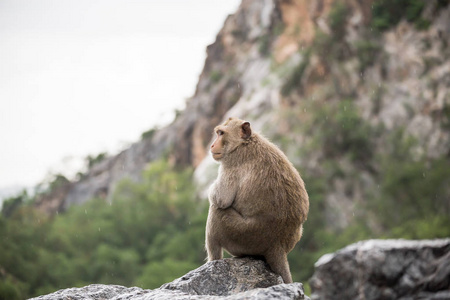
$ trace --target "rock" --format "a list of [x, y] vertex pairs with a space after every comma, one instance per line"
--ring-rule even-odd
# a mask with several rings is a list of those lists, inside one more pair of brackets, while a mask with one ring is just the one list
[[102, 299], [138, 299], [142, 300], [159, 299], [275, 299], [310, 299], [303, 293], [303, 287], [302, 283], [282, 284], [281, 277], [271, 272], [263, 261], [250, 258], [230, 258], [207, 263], [181, 277], [154, 290], [145, 290], [137, 287], [127, 288], [122, 286], [93, 284], [85, 287], [60, 290], [54, 293], [32, 299], [41, 300], [69, 299], [73, 300], [84, 299], [98, 300]]
[[264, 288], [283, 283], [282, 278], [268, 270], [266, 266], [261, 260], [245, 259], [231, 259], [219, 260], [208, 263], [199, 269], [190, 272], [184, 276], [170, 283], [164, 285], [160, 288], [171, 290], [179, 290], [188, 294], [211, 295], [225, 296], [257, 288]]
[[315, 265], [316, 269], [310, 283], [312, 291], [311, 299], [367, 299], [450, 299], [450, 239], [442, 239], [440, 240], [423, 240], [419, 241], [401, 240], [369, 240], [356, 243], [334, 253], [322, 256]]
[[72, 300], [105, 299], [121, 299], [117, 297], [143, 294], [141, 293], [145, 290], [135, 287], [131, 288], [127, 288], [122, 286], [112, 285], [93, 284], [88, 286], [80, 288], [71, 288], [60, 290], [51, 294], [46, 295], [31, 299], [41, 299], [39, 300], [48, 299], [59, 299], [64, 300], [68, 299]]

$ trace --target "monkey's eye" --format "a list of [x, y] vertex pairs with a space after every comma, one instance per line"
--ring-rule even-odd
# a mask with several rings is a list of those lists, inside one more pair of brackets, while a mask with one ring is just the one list
[[222, 136], [224, 133], [224, 131], [220, 130], [218, 130], [217, 133], [218, 136]]

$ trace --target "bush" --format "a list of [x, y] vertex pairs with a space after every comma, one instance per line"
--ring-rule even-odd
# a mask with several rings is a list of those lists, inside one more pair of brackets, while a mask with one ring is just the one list
[[288, 96], [292, 91], [297, 89], [301, 91], [301, 80], [306, 69], [309, 64], [310, 56], [311, 51], [307, 51], [302, 58], [302, 59], [299, 63], [293, 70], [282, 86], [281, 89], [281, 94], [284, 96]]
[[335, 1], [331, 9], [328, 17], [330, 28], [334, 36], [334, 40], [342, 40], [345, 35], [346, 31], [346, 24], [347, 18], [350, 12], [350, 8], [343, 2]]
[[372, 8], [372, 18], [371, 27], [378, 31], [384, 31], [398, 24], [403, 18], [410, 22], [415, 24], [417, 29], [427, 29], [430, 23], [428, 20], [424, 20], [421, 16], [423, 10], [426, 4], [426, 1], [420, 0], [379, 0], [374, 2]]
[[163, 284], [171, 281], [178, 277], [179, 277], [199, 266], [193, 262], [187, 261], [180, 261], [169, 259], [165, 259], [157, 262], [151, 262], [146, 265], [143, 271], [141, 276], [136, 280], [136, 285], [147, 288], [158, 288]]
[[7, 218], [11, 216], [16, 210], [24, 204], [30, 201], [30, 198], [26, 190], [23, 190], [21, 194], [4, 199], [3, 202], [1, 212], [2, 215]]
[[258, 47], [259, 53], [263, 56], [267, 56], [270, 52], [270, 45], [271, 39], [270, 41], [270, 36], [266, 34], [266, 35], [261, 36], [259, 39], [259, 49]]
[[[447, 217], [447, 222], [450, 222], [450, 204], [448, 200], [450, 196], [450, 163], [448, 159], [444, 158], [429, 160], [423, 157], [416, 158], [413, 151], [416, 144], [415, 140], [409, 136], [402, 129], [392, 132], [388, 140], [391, 146], [382, 154], [376, 157], [381, 163], [379, 173], [380, 193], [379, 197], [375, 197], [370, 207], [383, 214], [376, 217], [388, 233], [391, 228], [397, 228], [393, 231], [399, 231], [398, 227], [409, 222], [421, 222], [425, 220], [431, 220], [435, 217]], [[415, 235], [414, 231], [421, 232], [423, 228], [416, 226], [415, 230], [410, 230], [410, 235]], [[417, 233], [417, 237], [425, 235]], [[411, 227], [409, 224], [404, 226]]]
[[107, 153], [106, 152], [102, 152], [95, 156], [88, 155], [85, 160], [86, 160], [88, 168], [89, 169], [93, 167], [96, 164], [102, 161], [107, 157]]
[[24, 299], [24, 295], [21, 293], [20, 288], [16, 285], [14, 283], [9, 277], [5, 281], [4, 275], [0, 277], [1, 278], [0, 283], [0, 299], [11, 300], [20, 299]]
[[[413, 138], [400, 129], [389, 132], [381, 130], [368, 124], [361, 116], [351, 100], [342, 100], [338, 102], [320, 102], [316, 100], [301, 104], [306, 110], [290, 111], [291, 116], [284, 120], [289, 123], [291, 133], [307, 137], [297, 153], [291, 151], [291, 160], [301, 162], [298, 166], [304, 180], [310, 199], [310, 208], [308, 219], [304, 225], [304, 233], [300, 242], [289, 255], [292, 274], [295, 281], [306, 282], [313, 273], [314, 269], [313, 265], [323, 254], [335, 251], [349, 244], [360, 240], [372, 238], [397, 238], [424, 239], [449, 237], [450, 232], [450, 160], [446, 157], [431, 159], [417, 156], [415, 149], [419, 146]], [[336, 180], [344, 184], [350, 193], [341, 197], [354, 197], [343, 201], [355, 201], [354, 215], [346, 227], [340, 228], [325, 218], [331, 213], [330, 204], [325, 199], [334, 192]], [[301, 165], [311, 157], [318, 157], [318, 166], [313, 168]], [[361, 174], [369, 175], [371, 179], [362, 183]], [[353, 189], [360, 189], [358, 197], [352, 196]], [[302, 160], [293, 160], [297, 154]], [[292, 142], [282, 144], [292, 146]], [[274, 142], [282, 141], [281, 137]]]
[[141, 140], [147, 139], [151, 139], [158, 130], [158, 128], [152, 128], [146, 131], [141, 134]]
[[219, 82], [222, 78], [223, 77], [223, 73], [222, 72], [217, 70], [212, 70], [214, 71], [211, 71], [210, 75], [210, 79], [212, 83], [216, 83]]
[[378, 133], [360, 117], [356, 107], [351, 100], [342, 100], [336, 103], [328, 103], [327, 105], [319, 104], [313, 108], [314, 112], [314, 116], [310, 123], [315, 125], [315, 134], [313, 138], [314, 143], [323, 151], [325, 156], [329, 159], [337, 159], [344, 156], [348, 157], [355, 163], [367, 167], [373, 154], [374, 145], [372, 139]]
[[355, 44], [356, 52], [359, 60], [360, 66], [360, 72], [362, 72], [374, 64], [378, 54], [381, 50], [381, 48], [379, 44], [373, 41], [369, 40], [358, 40]]
[[[117, 284], [129, 286], [142, 283], [144, 288], [153, 288], [163, 280], [171, 281], [186, 271], [202, 264], [205, 255], [203, 250], [207, 203], [198, 201], [195, 197], [195, 189], [191, 182], [192, 170], [173, 170], [166, 161], [153, 162], [144, 172], [141, 182], [123, 181], [117, 186], [110, 205], [101, 199], [94, 199], [82, 205], [71, 207], [66, 213], [57, 215], [50, 219], [45, 217], [28, 205], [23, 205], [7, 219], [0, 217], [0, 234], [2, 241], [0, 248], [0, 266], [13, 280], [8, 280], [0, 285], [0, 295], [6, 295], [10, 298], [27, 298], [65, 288], [93, 283]], [[149, 270], [155, 271], [152, 278], [148, 277]]]

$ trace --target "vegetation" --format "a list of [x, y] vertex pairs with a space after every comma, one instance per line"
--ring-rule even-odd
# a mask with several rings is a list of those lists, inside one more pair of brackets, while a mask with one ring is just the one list
[[[322, 255], [362, 239], [375, 238], [441, 238], [450, 236], [450, 160], [448, 155], [438, 158], [429, 158], [423, 145], [419, 144], [401, 128], [388, 132], [382, 125], [373, 126], [362, 118], [352, 99], [352, 94], [324, 93], [327, 87], [333, 86], [341, 75], [335, 71], [342, 69], [344, 61], [357, 57], [361, 74], [383, 57], [382, 48], [377, 41], [377, 33], [395, 26], [402, 19], [414, 24], [419, 29], [426, 29], [428, 21], [421, 19], [425, 1], [382, 0], [373, 2], [371, 27], [375, 32], [363, 32], [365, 39], [355, 40], [348, 46], [345, 35], [348, 8], [341, 2], [335, 2], [328, 16], [329, 34], [317, 28], [314, 40], [308, 51], [312, 58], [320, 60], [321, 65], [308, 63], [303, 59], [286, 78], [280, 94], [285, 97], [297, 93], [302, 96], [291, 99], [292, 106], [282, 117], [285, 126], [289, 127], [289, 134], [275, 137], [274, 141], [287, 151], [304, 178], [310, 198], [310, 212], [302, 240], [289, 256], [293, 278], [305, 282], [313, 272], [313, 263]], [[326, 68], [325, 72], [333, 76], [320, 78], [322, 93], [304, 93], [302, 84], [316, 83], [313, 77], [319, 66]], [[385, 88], [379, 85], [372, 94], [372, 113], [377, 116], [383, 103]], [[352, 208], [331, 207], [327, 197], [332, 196], [345, 197]], [[445, 106], [440, 117], [441, 127], [448, 130], [448, 110]], [[346, 218], [344, 224], [336, 224], [331, 220], [341, 213]], [[307, 162], [314, 161], [318, 166], [311, 168]], [[311, 74], [309, 78], [304, 78], [305, 73]]]
[[[0, 299], [20, 299], [52, 292], [58, 289], [95, 283], [112, 283], [130, 286], [135, 285], [147, 288], [154, 288], [181, 275], [203, 263], [204, 229], [207, 211], [206, 202], [200, 202], [195, 197], [195, 190], [191, 182], [191, 169], [178, 172], [170, 168], [166, 162], [154, 162], [143, 174], [143, 180], [140, 184], [129, 181], [122, 181], [113, 196], [111, 204], [99, 199], [95, 199], [83, 205], [71, 207], [66, 213], [49, 218], [34, 210], [31, 205], [21, 205], [13, 213], [0, 217], [0, 234], [2, 241], [0, 248]], [[16, 201], [25, 202], [22, 195], [19, 200], [13, 199], [6, 202]]]
[[[299, 157], [306, 161], [319, 150], [325, 154], [319, 159], [320, 169], [309, 170], [301, 163], [297, 165], [302, 173], [310, 198], [310, 211], [302, 240], [291, 253], [289, 258], [294, 279], [306, 282], [313, 272], [313, 264], [323, 254], [335, 251], [349, 244], [360, 240], [372, 238], [404, 238], [413, 239], [444, 238], [450, 236], [450, 204], [448, 200], [450, 196], [450, 159], [446, 157], [431, 159], [417, 155], [417, 141], [400, 129], [387, 133], [383, 128], [371, 126], [361, 118], [351, 99], [325, 103], [312, 102], [303, 104], [308, 108], [308, 116], [305, 116], [303, 107], [289, 113], [285, 119], [289, 123], [292, 132], [311, 137], [301, 149], [295, 148]], [[345, 227], [327, 220], [327, 214], [336, 214], [326, 201], [326, 197], [331, 193], [336, 192], [336, 185], [338, 181], [345, 184], [344, 191], [346, 196], [354, 204], [352, 220]], [[368, 174], [374, 179], [370, 185], [362, 179], [362, 174]], [[361, 192], [360, 199], [354, 195], [357, 190]], [[304, 121], [299, 125], [299, 119]]]
[[259, 53], [263, 56], [267, 56], [270, 52], [270, 45], [271, 43], [270, 36], [267, 34], [263, 35], [259, 38], [259, 49], [258, 47]]
[[4, 217], [9, 217], [20, 207], [25, 204], [30, 202], [30, 198], [26, 190], [23, 190], [20, 194], [11, 197], [3, 201], [2, 207], [2, 211], [1, 212]]
[[289, 95], [294, 89], [301, 90], [301, 80], [305, 71], [307, 66], [308, 66], [310, 58], [310, 51], [306, 51], [301, 60], [297, 66], [293, 69], [291, 74], [290, 75], [284, 83], [281, 88], [281, 93], [284, 97], [285, 96]]
[[329, 25], [332, 32], [336, 40], [341, 40], [344, 38], [346, 29], [346, 22], [350, 12], [349, 7], [343, 2], [336, 1], [331, 9], [328, 17], [329, 19]]
[[353, 163], [364, 165], [367, 167], [367, 162], [373, 157], [373, 142], [372, 138], [376, 135], [376, 131], [365, 123], [359, 115], [355, 106], [351, 100], [345, 100], [324, 106], [317, 105], [315, 108], [315, 115], [312, 121], [316, 129], [310, 132], [314, 135], [315, 130], [318, 130], [322, 133], [313, 136], [314, 147], [319, 147], [324, 151], [324, 155], [330, 160], [339, 159], [346, 155]]
[[355, 42], [356, 53], [360, 63], [360, 72], [362, 72], [367, 68], [373, 65], [377, 56], [377, 55], [381, 50], [381, 46], [376, 42], [369, 40], [359, 40]]
[[409, 22], [414, 23], [417, 29], [427, 29], [430, 24], [428, 20], [423, 19], [421, 15], [427, 1], [417, 0], [378, 0], [373, 3], [372, 14], [372, 22], [371, 26], [378, 31], [384, 31], [398, 24], [402, 19], [406, 19]]
[[[25, 192], [5, 200], [0, 218], [0, 299], [22, 299], [52, 292], [59, 289], [96, 283], [115, 284], [155, 288], [182, 275], [204, 263], [204, 234], [207, 212], [207, 201], [196, 197], [196, 190], [192, 183], [192, 169], [181, 170], [171, 167], [166, 159], [153, 163], [144, 171], [140, 182], [125, 180], [118, 185], [110, 200], [94, 199], [82, 205], [72, 207], [64, 213], [49, 217], [32, 208], [35, 198]], [[434, 158], [428, 157], [417, 141], [400, 128], [388, 132], [381, 126], [371, 125], [363, 119], [350, 94], [342, 98], [336, 93], [319, 99], [305, 95], [289, 109], [289, 113], [282, 120], [290, 132], [273, 138], [288, 154], [302, 174], [310, 197], [310, 211], [302, 240], [289, 256], [293, 280], [306, 283], [314, 271], [314, 264], [320, 256], [362, 239], [375, 238], [441, 238], [450, 236], [450, 155]], [[345, 51], [353, 50], [360, 63], [361, 72], [376, 62], [380, 49], [372, 35], [347, 47], [344, 37], [348, 7], [337, 1], [329, 16], [331, 35], [318, 31], [311, 47], [303, 52], [303, 58], [286, 79], [281, 90], [283, 96], [303, 92], [301, 83], [309, 67], [313, 68], [313, 55], [317, 55], [325, 64], [339, 63]], [[424, 1], [380, 0], [373, 3], [372, 27], [378, 31], [388, 30], [403, 18], [419, 27], [427, 24], [421, 19]], [[338, 192], [354, 206], [342, 208], [350, 211], [350, 216], [345, 224], [336, 224], [330, 219], [341, 212], [331, 206], [327, 198]], [[380, 85], [371, 96], [374, 116], [380, 112], [386, 91]], [[39, 193], [49, 192], [67, 183], [67, 178], [57, 174]], [[450, 129], [450, 107], [448, 103], [437, 117], [443, 130]], [[105, 153], [86, 158], [87, 167], [91, 168], [106, 157]], [[214, 69], [210, 74], [211, 83], [218, 83], [225, 74]], [[261, 39], [259, 50], [264, 54], [269, 48], [268, 40]], [[157, 130], [152, 129], [142, 134], [142, 139], [151, 138]], [[310, 167], [310, 161], [316, 161], [316, 166]], [[241, 36], [243, 32], [235, 31], [234, 35]], [[437, 62], [429, 61], [429, 67]]]
[[141, 134], [141, 140], [150, 139], [152, 138], [157, 131], [158, 129], [159, 128], [156, 127], [152, 128], [146, 131]]
[[[52, 292], [58, 289], [95, 283], [115, 284], [153, 288], [172, 280], [204, 263], [204, 231], [207, 213], [207, 201], [196, 198], [195, 187], [191, 184], [192, 170], [177, 170], [170, 167], [166, 161], [158, 161], [151, 164], [144, 172], [142, 182], [123, 181], [119, 184], [110, 203], [96, 198], [82, 205], [72, 207], [63, 214], [47, 217], [34, 210], [26, 193], [7, 200], [0, 222], [0, 234], [2, 241], [0, 248], [0, 299], [20, 299]], [[322, 104], [315, 102], [307, 103], [309, 117], [302, 116], [303, 124], [298, 128], [299, 111], [290, 111], [292, 132], [312, 137], [297, 154], [305, 159], [319, 150], [325, 154], [320, 160], [320, 169], [308, 170], [301, 162], [297, 164], [305, 181], [310, 197], [310, 212], [302, 240], [289, 256], [294, 280], [306, 282], [313, 272], [313, 264], [322, 255], [362, 239], [373, 238], [440, 238], [450, 236], [450, 206], [448, 202], [450, 181], [450, 162], [448, 158], [427, 159], [416, 154], [417, 142], [400, 129], [381, 135], [379, 129], [369, 125], [361, 118], [352, 100], [343, 100]], [[325, 198], [336, 189], [335, 184], [339, 180], [346, 182], [346, 193], [350, 199], [358, 188], [363, 191], [362, 197], [354, 207], [354, 216], [346, 226], [339, 226], [326, 219], [326, 215], [333, 214]], [[365, 172], [375, 178], [372, 184], [364, 184], [361, 178]], [[380, 143], [389, 147], [378, 147]]]
[[89, 155], [85, 158], [87, 165], [88, 169], [92, 168], [94, 165], [102, 161], [107, 157], [107, 153], [105, 152], [103, 152], [93, 156]]
[[219, 82], [222, 78], [223, 77], [223, 73], [221, 71], [217, 70], [212, 70], [214, 71], [211, 71], [210, 75], [210, 79], [212, 83], [216, 83]]

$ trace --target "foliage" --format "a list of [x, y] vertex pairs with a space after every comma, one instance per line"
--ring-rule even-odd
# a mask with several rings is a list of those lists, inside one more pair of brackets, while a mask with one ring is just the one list
[[158, 129], [159, 128], [156, 127], [152, 128], [146, 131], [141, 134], [141, 140], [147, 139], [151, 139], [157, 131]]
[[356, 51], [360, 64], [360, 72], [362, 72], [369, 67], [373, 65], [377, 56], [381, 49], [381, 47], [378, 43], [371, 40], [359, 40], [355, 42], [355, 45]]
[[334, 59], [338, 59], [340, 60], [348, 58], [348, 47], [345, 39], [347, 19], [351, 10], [344, 2], [336, 1], [333, 5], [328, 16], [328, 21], [330, 28], [330, 33], [325, 32], [318, 28], [316, 29], [316, 33], [312, 48], [313, 53], [318, 55], [324, 63], [329, 64]]
[[443, 108], [442, 111], [441, 124], [442, 128], [449, 130], [450, 130], [450, 103], [445, 103]]
[[30, 203], [30, 198], [26, 190], [23, 190], [20, 194], [4, 199], [1, 212], [3, 216], [7, 218], [11, 216], [15, 210], [16, 210], [21, 206], [26, 203]]
[[[82, 205], [72, 207], [65, 213], [50, 218], [34, 210], [26, 193], [7, 202], [6, 207], [21, 203], [0, 220], [0, 236], [2, 240], [0, 247], [0, 299], [21, 299], [52, 292], [58, 289], [95, 283], [114, 284], [155, 288], [201, 265], [204, 261], [204, 234], [207, 212], [207, 202], [197, 200], [192, 182], [192, 169], [178, 170], [170, 167], [167, 161], [153, 162], [144, 172], [140, 182], [125, 180], [118, 184], [110, 202], [96, 198]], [[369, 124], [363, 119], [352, 100], [344, 99], [340, 101], [319, 101], [307, 100], [284, 121], [289, 123], [292, 134], [308, 137], [300, 149], [295, 145], [300, 160], [295, 160], [305, 182], [310, 198], [310, 210], [301, 241], [288, 256], [294, 280], [306, 282], [313, 272], [315, 263], [323, 254], [334, 251], [356, 241], [371, 238], [440, 238], [450, 236], [450, 160], [446, 157], [431, 159], [417, 153], [418, 143], [402, 129], [380, 133], [380, 129]], [[355, 215], [346, 226], [338, 226], [326, 219], [331, 213], [327, 197], [333, 192], [337, 181], [346, 182], [350, 191], [361, 184], [361, 174], [369, 174], [373, 179], [372, 183], [364, 185], [363, 195], [354, 209]], [[320, 152], [317, 164], [321, 167], [310, 168], [305, 161]], [[281, 143], [288, 147], [291, 143]]]
[[259, 38], [259, 49], [258, 47], [259, 52], [262, 56], [266, 56], [269, 54], [270, 50], [270, 41], [271, 43], [270, 36], [267, 34], [263, 35]]
[[217, 70], [212, 70], [214, 71], [211, 71], [210, 75], [210, 79], [212, 83], [216, 83], [219, 82], [222, 78], [223, 77], [223, 73], [221, 71]]
[[376, 135], [376, 130], [372, 128], [362, 120], [354, 104], [351, 100], [346, 99], [335, 103], [330, 103], [327, 105], [316, 105], [314, 113], [315, 115], [311, 122], [320, 133], [313, 136], [313, 142], [323, 150], [325, 155], [328, 159], [337, 159], [346, 156], [350, 158], [355, 163], [367, 166], [367, 163], [373, 155], [373, 142], [370, 137]]
[[338, 50], [335, 48], [340, 48], [340, 43], [336, 43], [332, 36], [324, 32], [318, 28], [315, 35], [312, 46], [311, 45], [311, 50], [313, 53], [318, 55], [322, 60], [323, 61], [328, 63], [334, 56], [334, 52]]
[[191, 182], [191, 170], [173, 170], [166, 161], [152, 163], [144, 172], [142, 182], [137, 183], [126, 180], [120, 183], [109, 204], [103, 200], [94, 199], [80, 206], [73, 206], [65, 213], [49, 219], [28, 205], [23, 205], [12, 214], [8, 219], [0, 218], [0, 234], [2, 241], [0, 248], [0, 265], [4, 279], [0, 285], [0, 299], [19, 299], [52, 292], [58, 289], [95, 283], [130, 285], [139, 285], [145, 288], [154, 288], [181, 275], [203, 263], [204, 255], [203, 246], [207, 207], [206, 202], [199, 202], [195, 197], [195, 189]]
[[[295, 160], [305, 182], [310, 199], [310, 209], [307, 221], [304, 225], [304, 233], [300, 242], [289, 255], [289, 259], [294, 280], [306, 282], [313, 273], [313, 265], [323, 254], [335, 251], [349, 244], [360, 240], [372, 238], [398, 238], [419, 239], [442, 238], [450, 236], [450, 161], [448, 157], [431, 159], [417, 153], [417, 141], [400, 128], [389, 132], [380, 127], [368, 124], [361, 116], [357, 108], [351, 100], [331, 101], [317, 101], [305, 100], [297, 111], [291, 111], [284, 120], [289, 123], [290, 133], [308, 137], [299, 149], [294, 143], [285, 143], [281, 137], [273, 140], [287, 148], [289, 144], [296, 149], [301, 160]], [[336, 181], [345, 182], [347, 197], [352, 197], [352, 191], [362, 185], [361, 199], [352, 199], [346, 201], [358, 202], [354, 209], [354, 216], [347, 226], [338, 226], [327, 219], [331, 212], [327, 196], [334, 192]], [[307, 167], [310, 156], [314, 157], [317, 153], [321, 154], [318, 162], [319, 166], [312, 169]], [[361, 174], [370, 174], [374, 181], [370, 184], [361, 180]], [[287, 136], [292, 140], [296, 138]]]
[[60, 174], [56, 174], [49, 184], [49, 191], [52, 191], [56, 189], [61, 187], [66, 184], [70, 182], [69, 181], [64, 175]]
[[[376, 211], [384, 211], [377, 218], [381, 225], [385, 227], [385, 231], [395, 227], [395, 231], [402, 231], [396, 227], [404, 225], [405, 220], [426, 221], [435, 221], [439, 224], [442, 220], [437, 220], [442, 216], [450, 216], [450, 204], [448, 200], [450, 196], [450, 161], [445, 158], [430, 160], [423, 158], [415, 158], [413, 151], [416, 142], [401, 130], [397, 130], [392, 133], [389, 140], [391, 146], [386, 153], [379, 155], [380, 167], [380, 174], [379, 178], [381, 193], [380, 197], [375, 197], [371, 207], [376, 207]], [[416, 230], [409, 228], [409, 234], [420, 236], [423, 228], [417, 226]], [[449, 228], [446, 235], [450, 235]], [[411, 227], [409, 224], [404, 226]]]
[[333, 5], [331, 9], [328, 17], [329, 21], [329, 25], [332, 32], [335, 40], [341, 40], [345, 36], [346, 26], [346, 21], [348, 16], [350, 12], [349, 7], [343, 2], [336, 1]]
[[371, 26], [378, 31], [384, 31], [398, 24], [402, 19], [406, 19], [407, 21], [415, 24], [417, 29], [427, 29], [430, 23], [429, 21], [422, 18], [421, 15], [427, 1], [419, 0], [379, 0], [374, 2], [372, 8], [372, 19]]
[[95, 156], [88, 155], [85, 159], [88, 167], [88, 169], [92, 168], [94, 165], [102, 161], [107, 157], [107, 153], [106, 152], [102, 152]]
[[290, 75], [283, 84], [281, 88], [281, 94], [284, 96], [290, 95], [291, 91], [295, 89], [300, 90], [301, 84], [301, 80], [306, 69], [309, 63], [311, 51], [306, 51], [298, 65], [293, 69], [291, 74]]

